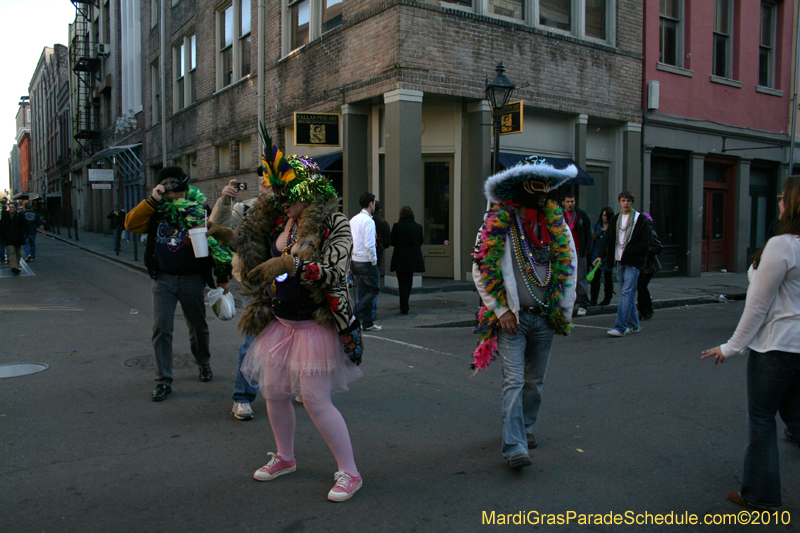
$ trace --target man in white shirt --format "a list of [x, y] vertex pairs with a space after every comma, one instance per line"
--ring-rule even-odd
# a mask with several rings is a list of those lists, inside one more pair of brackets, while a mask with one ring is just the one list
[[350, 224], [353, 241], [353, 247], [351, 268], [360, 296], [353, 313], [361, 322], [364, 331], [380, 330], [382, 326], [374, 325], [372, 321], [372, 310], [373, 302], [380, 293], [380, 272], [377, 266], [376, 235], [376, 227], [372, 217], [375, 207], [375, 196], [370, 193], [363, 193], [359, 199], [362, 210], [350, 220]]

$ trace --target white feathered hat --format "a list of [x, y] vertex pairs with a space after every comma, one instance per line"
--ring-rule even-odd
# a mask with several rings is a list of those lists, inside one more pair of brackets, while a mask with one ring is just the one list
[[484, 187], [485, 195], [489, 201], [495, 204], [500, 204], [511, 199], [514, 187], [518, 184], [529, 180], [542, 183], [544, 187], [540, 192], [548, 192], [557, 188], [569, 180], [577, 176], [579, 170], [573, 163], [563, 169], [556, 169], [542, 157], [536, 156], [531, 156], [522, 160], [518, 164], [489, 177], [486, 181]]

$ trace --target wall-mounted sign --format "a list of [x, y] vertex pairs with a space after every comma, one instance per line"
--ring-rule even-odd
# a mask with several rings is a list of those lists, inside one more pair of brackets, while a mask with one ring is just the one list
[[333, 113], [308, 113], [294, 112], [294, 144], [300, 146], [300, 145], [311, 146], [331, 146], [340, 147], [340, 142], [339, 131], [340, 115]]
[[501, 130], [500, 135], [514, 134], [523, 132], [523, 101], [509, 102], [503, 109], [503, 112], [501, 118]]
[[105, 189], [110, 190], [111, 188], [111, 183], [92, 183], [92, 189]]
[[88, 174], [88, 178], [90, 182], [105, 181], [114, 181], [114, 169], [89, 169]]

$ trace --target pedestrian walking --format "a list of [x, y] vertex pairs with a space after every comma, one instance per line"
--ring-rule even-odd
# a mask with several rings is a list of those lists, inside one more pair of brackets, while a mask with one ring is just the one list
[[114, 233], [114, 250], [118, 256], [121, 251], [121, 237], [125, 227], [125, 218], [127, 214], [124, 210], [120, 208], [118, 203], [114, 208], [106, 217], [111, 221], [111, 228]]
[[[237, 180], [233, 179], [221, 190], [221, 196], [216, 202], [209, 219], [209, 235], [216, 238], [221, 242], [235, 246], [235, 241], [238, 237], [237, 230], [249, 211], [259, 200], [261, 196], [234, 203], [240, 191], [237, 185]], [[231, 413], [236, 419], [245, 421], [254, 418], [252, 403], [257, 395], [258, 387], [248, 383], [241, 371], [243, 360], [254, 338], [251, 334], [244, 334], [244, 339], [238, 351], [237, 371], [232, 395], [233, 405]], [[239, 254], [234, 254], [232, 261], [232, 275], [239, 283], [243, 282], [239, 265]], [[262, 196], [272, 194], [271, 187], [263, 178], [263, 171], [259, 166], [258, 179]], [[245, 308], [250, 300], [244, 299], [242, 303]]]
[[257, 481], [269, 481], [297, 470], [294, 448], [296, 422], [292, 396], [302, 395], [304, 407], [338, 462], [334, 486], [328, 493], [328, 500], [339, 502], [349, 499], [362, 485], [362, 477], [356, 465], [349, 434], [344, 418], [332, 402], [331, 393], [348, 389], [348, 384], [361, 376], [359, 322], [354, 318], [346, 284], [346, 273], [350, 267], [352, 239], [347, 218], [339, 212], [339, 198], [330, 181], [322, 175], [313, 159], [296, 156], [284, 157], [263, 132], [266, 147], [262, 165], [277, 198], [261, 197], [240, 226], [237, 246], [243, 277], [242, 294], [252, 299], [241, 316], [240, 327], [244, 332], [255, 337], [242, 365], [242, 372], [251, 384], [257, 384], [265, 397], [270, 423], [278, 450], [270, 461], [253, 474]]
[[576, 206], [575, 194], [567, 193], [563, 199], [564, 217], [570, 229], [576, 248], [578, 265], [577, 270], [576, 304], [577, 310], [577, 316], [585, 316], [590, 302], [590, 290], [589, 283], [586, 278], [587, 270], [587, 262], [592, 252], [593, 239], [591, 222], [586, 212]]
[[11, 272], [15, 275], [20, 274], [20, 263], [21, 255], [29, 229], [28, 223], [23, 214], [17, 212], [17, 204], [11, 200], [8, 204], [0, 219], [0, 232], [7, 248], [8, 254], [8, 259]]
[[380, 295], [380, 272], [377, 266], [376, 227], [372, 215], [375, 209], [375, 196], [370, 193], [363, 193], [359, 199], [361, 209], [360, 213], [353, 217], [350, 222], [353, 244], [351, 269], [358, 288], [359, 299], [355, 307], [355, 315], [360, 319], [364, 331], [381, 331], [381, 326], [373, 323], [372, 314], [373, 301]]
[[156, 364], [156, 388], [152, 393], [152, 401], [162, 401], [172, 392], [173, 334], [175, 309], [179, 301], [189, 331], [191, 351], [199, 368], [199, 379], [203, 382], [212, 381], [213, 375], [210, 364], [210, 340], [204, 300], [204, 286], [220, 287], [228, 291], [228, 272], [231, 256], [213, 237], [208, 239], [209, 252], [207, 257], [196, 257], [188, 234], [189, 230], [204, 225], [208, 210], [205, 197], [200, 190], [188, 184], [189, 178], [179, 166], [168, 166], [158, 173], [158, 183], [152, 190], [151, 196], [136, 206], [126, 217], [125, 229], [136, 234], [148, 234], [144, 262], [152, 279], [153, 309], [154, 322], [152, 340]]
[[31, 204], [24, 204], [24, 209], [20, 212], [26, 219], [28, 226], [28, 234], [25, 240], [24, 249], [26, 262], [31, 262], [36, 260], [36, 241], [37, 233], [39, 233], [43, 236], [46, 235], [42, 220], [39, 214], [29, 206]]
[[[604, 282], [604, 297], [602, 301], [599, 305], [604, 306], [609, 305], [614, 294], [613, 285], [613, 266], [609, 266], [609, 257], [602, 260], [601, 265], [591, 282], [591, 289], [590, 306], [596, 306], [600, 291], [601, 275]], [[594, 236], [592, 253], [590, 259], [590, 264], [594, 264], [599, 255], [603, 242], [611, 220], [614, 216], [613, 210], [609, 207], [604, 207], [601, 211], [599, 218], [593, 228], [593, 234]]]
[[800, 317], [800, 175], [787, 178], [782, 194], [778, 195], [780, 224], [776, 236], [770, 238], [755, 255], [748, 273], [750, 282], [744, 310], [733, 336], [724, 344], [703, 352], [702, 359], [714, 357], [715, 364], [722, 363], [731, 356], [750, 350], [747, 366], [747, 400], [749, 423], [749, 442], [745, 455], [741, 489], [728, 494], [729, 499], [742, 506], [760, 509], [774, 509], [782, 505], [776, 425], [775, 417], [778, 412], [787, 426], [786, 435], [797, 444], [800, 440]]
[[400, 314], [407, 315], [409, 311], [409, 299], [413, 283], [414, 272], [425, 272], [424, 258], [421, 247], [424, 242], [423, 226], [415, 222], [413, 211], [410, 206], [403, 206], [400, 211], [398, 222], [394, 224], [391, 230], [391, 244], [394, 248], [390, 268], [391, 272], [396, 272], [400, 304]]
[[621, 291], [621, 295], [614, 327], [606, 333], [610, 336], [620, 337], [641, 331], [635, 299], [639, 275], [645, 264], [650, 244], [650, 228], [647, 219], [633, 209], [634, 197], [629, 191], [623, 191], [617, 196], [622, 211], [614, 216], [601, 246], [599, 256], [594, 260], [595, 265], [607, 257], [614, 262], [617, 278]]
[[661, 265], [657, 255], [661, 254], [663, 247], [653, 226], [653, 220], [650, 214], [644, 212], [643, 214], [650, 224], [650, 244], [644, 269], [642, 270], [637, 283], [638, 307], [639, 318], [642, 320], [649, 320], [654, 314], [652, 299], [649, 290], [649, 284], [655, 273], [661, 270]]
[[[391, 231], [388, 223], [383, 217], [383, 211], [381, 201], [375, 200], [375, 209], [373, 213], [373, 221], [375, 222], [376, 236], [376, 243], [377, 265], [379, 276], [378, 280], [379, 282], [378, 288], [381, 289], [380, 275], [383, 271], [384, 265], [385, 249], [391, 246]], [[371, 317], [374, 322], [377, 316], [378, 300], [379, 294], [373, 301]], [[359, 298], [362, 296], [359, 293]]]
[[487, 367], [497, 350], [502, 364], [503, 382], [501, 398], [503, 423], [501, 452], [512, 470], [532, 465], [528, 450], [539, 445], [532, 432], [542, 400], [542, 392], [554, 334], [566, 335], [571, 331], [577, 266], [577, 256], [571, 233], [564, 219], [563, 212], [555, 201], [547, 201], [547, 194], [578, 173], [574, 164], [560, 171], [539, 158], [531, 157], [489, 178], [483, 188], [492, 205], [479, 232], [474, 254], [473, 277], [483, 303], [478, 315], [478, 346], [474, 354], [472, 366], [476, 371]]

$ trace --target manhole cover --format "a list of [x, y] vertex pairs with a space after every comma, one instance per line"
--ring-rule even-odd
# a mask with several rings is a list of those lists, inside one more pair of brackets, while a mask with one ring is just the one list
[[45, 298], [45, 301], [55, 301], [64, 302], [81, 301], [85, 301], [96, 300], [99, 298], [95, 296], [83, 297], [74, 297], [70, 296], [68, 297], [51, 297]]
[[10, 364], [4, 364], [0, 365], [0, 378], [6, 378], [15, 377], [33, 374], [44, 371], [49, 368], [49, 365], [41, 363], [12, 363]]
[[[123, 362], [123, 365], [131, 368], [135, 368], [147, 370], [151, 370], [155, 369], [155, 358], [154, 354], [143, 355], [145, 356], [134, 357]], [[183, 353], [185, 354], [173, 354], [173, 368], [187, 368], [196, 367], [197, 363], [192, 355]]]
[[443, 300], [423, 300], [419, 301], [412, 301], [411, 305], [415, 307], [421, 307], [431, 309], [439, 309], [454, 308], [463, 307], [468, 304], [459, 301]]

